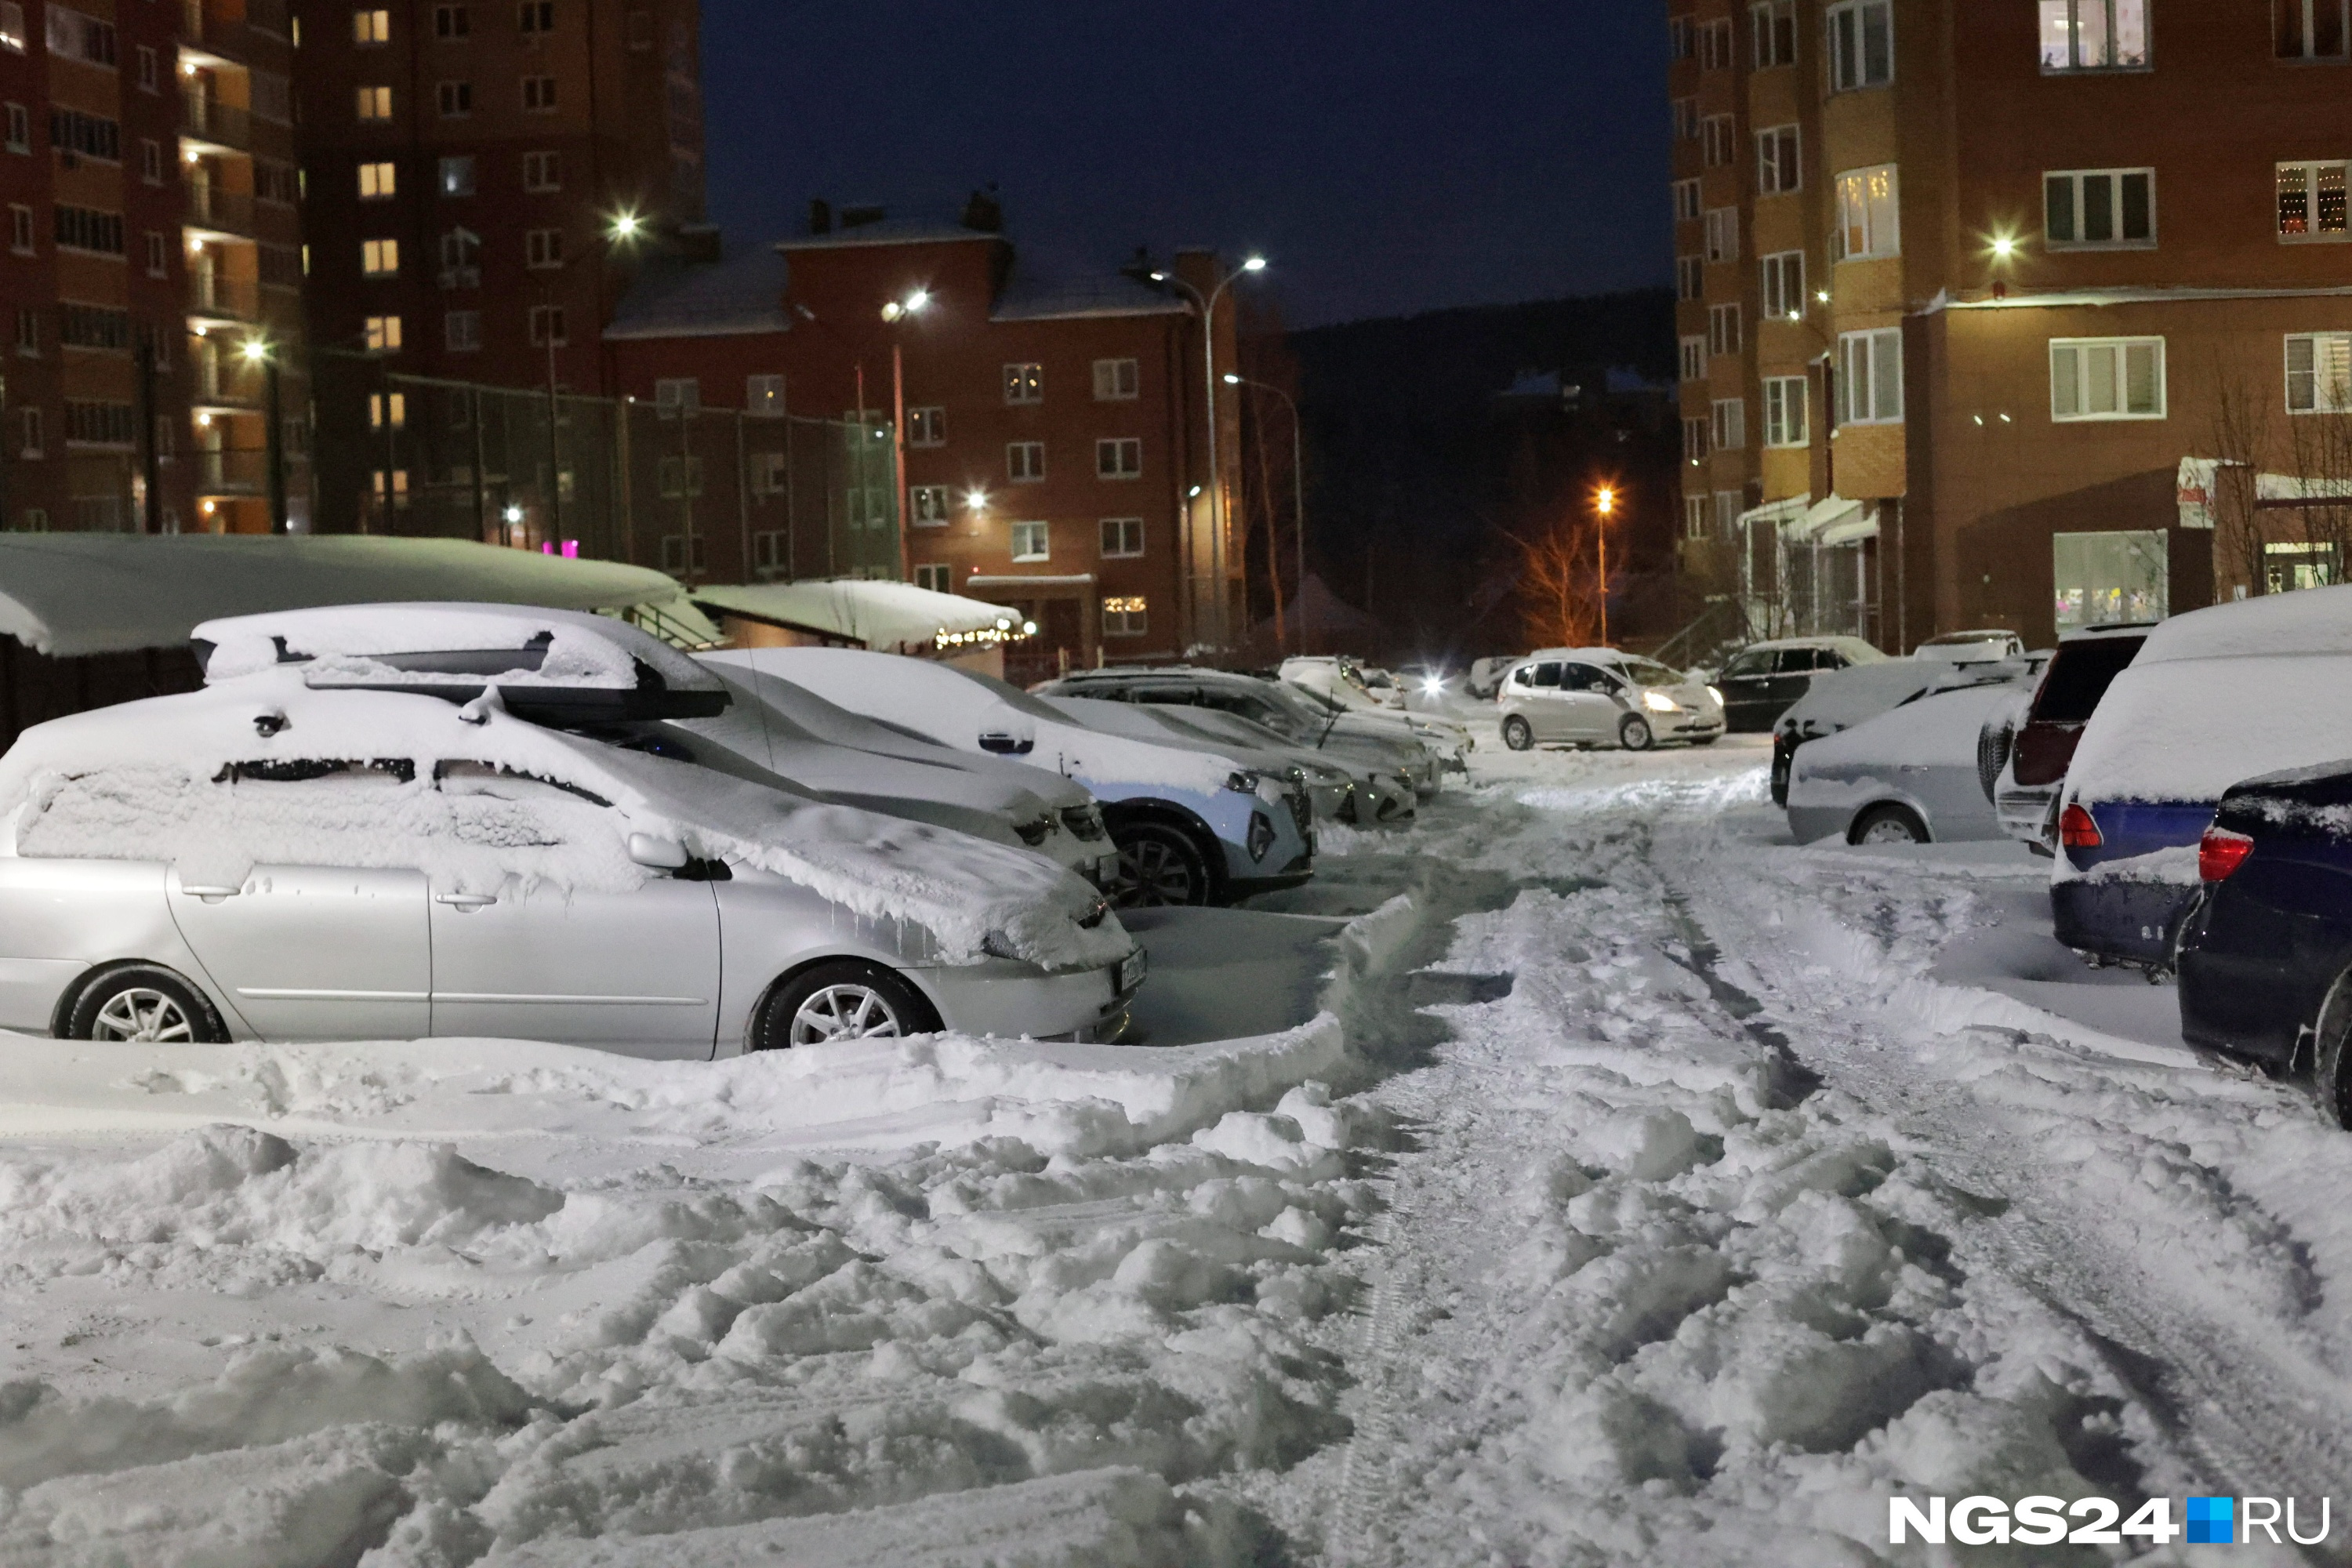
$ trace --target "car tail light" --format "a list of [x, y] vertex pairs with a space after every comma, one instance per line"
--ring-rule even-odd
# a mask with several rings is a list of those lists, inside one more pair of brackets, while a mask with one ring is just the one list
[[2067, 848], [2096, 848], [2103, 845], [2103, 837], [2093, 816], [2087, 809], [2078, 803], [2066, 805], [2059, 823], [2061, 843]]
[[2201, 879], [2210, 883], [2223, 881], [2238, 869], [2253, 849], [2254, 842], [2249, 836], [2217, 826], [2207, 829], [2200, 841], [2199, 850], [2199, 868]]

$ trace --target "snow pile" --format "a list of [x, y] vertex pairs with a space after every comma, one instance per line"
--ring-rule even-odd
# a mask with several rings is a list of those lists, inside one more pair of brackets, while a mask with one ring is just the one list
[[[731, 858], [798, 882], [878, 926], [914, 929], [947, 961], [976, 960], [992, 934], [1019, 956], [1051, 968], [1116, 963], [1132, 944], [1087, 885], [1042, 857], [952, 832], [829, 805], [688, 764], [612, 747], [512, 719], [489, 702], [459, 709], [434, 698], [382, 692], [312, 690], [289, 669], [54, 721], [27, 731], [0, 763], [0, 812], [13, 815], [18, 853], [179, 862], [185, 881], [238, 885], [255, 864], [299, 863], [423, 869], [462, 890], [494, 891], [508, 878], [569, 888], [623, 891], [651, 875], [626, 856], [632, 830], [674, 838], [702, 856]], [[359, 763], [341, 778], [281, 784], [251, 775], [285, 763]]]
[[212, 647], [205, 666], [208, 683], [269, 670], [289, 660], [315, 660], [304, 673], [310, 685], [415, 685], [420, 674], [377, 662], [383, 656], [511, 652], [519, 657], [513, 668], [488, 674], [499, 683], [636, 689], [641, 668], [655, 672], [670, 690], [713, 690], [719, 684], [695, 659], [637, 628], [612, 617], [515, 605], [459, 604], [373, 604], [233, 617], [205, 622], [195, 628], [191, 639]]

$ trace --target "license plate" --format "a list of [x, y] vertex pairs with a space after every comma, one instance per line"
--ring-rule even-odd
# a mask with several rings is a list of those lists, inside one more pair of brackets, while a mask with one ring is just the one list
[[1122, 993], [1139, 986], [1145, 978], [1148, 968], [1148, 955], [1144, 950], [1139, 948], [1118, 965], [1115, 989]]

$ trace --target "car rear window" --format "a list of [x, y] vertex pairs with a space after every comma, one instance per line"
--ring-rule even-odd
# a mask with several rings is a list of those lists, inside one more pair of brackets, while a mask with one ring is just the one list
[[2057, 650], [2030, 716], [2032, 721], [2076, 724], [2086, 723], [2116, 676], [2129, 666], [2145, 642], [2145, 637], [2113, 637], [2066, 643]]

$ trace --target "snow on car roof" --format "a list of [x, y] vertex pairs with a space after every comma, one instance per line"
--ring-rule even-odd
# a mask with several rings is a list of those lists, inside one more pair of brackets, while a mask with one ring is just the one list
[[472, 672], [504, 684], [565, 686], [605, 689], [635, 689], [643, 684], [641, 666], [670, 690], [717, 691], [723, 684], [692, 658], [637, 628], [612, 617], [522, 605], [428, 602], [384, 603], [284, 611], [204, 621], [193, 630], [209, 682], [232, 679], [290, 662], [311, 659], [308, 679], [330, 674], [338, 685], [401, 686], [415, 683], [419, 670], [380, 663], [387, 656], [471, 654], [515, 656], [513, 664], [500, 669], [495, 658], [475, 660]]
[[2264, 595], [2187, 612], [2156, 625], [2136, 662], [2142, 666], [2188, 659], [2294, 654], [2352, 653], [2352, 584]]
[[[293, 671], [270, 670], [190, 693], [133, 701], [31, 727], [0, 761], [0, 807], [18, 854], [174, 862], [187, 879], [238, 884], [257, 862], [419, 868], [468, 890], [491, 891], [509, 877], [569, 888], [624, 890], [647, 879], [600, 800], [617, 809], [628, 828], [676, 838], [704, 857], [734, 859], [797, 883], [866, 919], [927, 931], [949, 960], [977, 960], [992, 932], [1022, 957], [1050, 967], [1112, 962], [1128, 949], [1115, 920], [1083, 928], [1097, 901], [1090, 889], [1045, 858], [953, 832], [814, 801], [770, 785], [545, 729], [499, 711], [400, 692], [312, 689]], [[288, 763], [349, 763], [352, 786], [392, 790], [378, 811], [352, 810], [357, 796], [340, 789], [295, 793], [269, 780]], [[433, 786], [446, 763], [481, 764], [497, 781], [457, 795]], [[258, 787], [215, 791], [212, 785], [242, 774]]]
[[[2352, 658], [2302, 652], [2150, 661], [2154, 637], [2131, 665], [2117, 675], [2098, 703], [2068, 770], [2068, 784], [2084, 800], [2215, 801], [2231, 784], [2252, 776], [2324, 763], [2340, 755], [2352, 725]], [[2285, 597], [2305, 598], [2342, 590], [2305, 590]]]
[[201, 621], [252, 613], [392, 600], [488, 601], [545, 605], [583, 611], [681, 603], [677, 583], [648, 568], [545, 555], [461, 540], [340, 536], [141, 535], [79, 533], [0, 533], [0, 631], [47, 655], [68, 657], [181, 645]]

